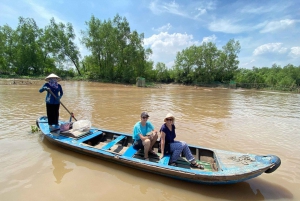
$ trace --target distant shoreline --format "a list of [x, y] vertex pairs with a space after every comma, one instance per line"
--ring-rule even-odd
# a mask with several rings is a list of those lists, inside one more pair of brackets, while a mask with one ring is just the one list
[[29, 79], [23, 78], [0, 78], [0, 85], [29, 85], [34, 84], [42, 80], [43, 79], [37, 79], [27, 78]]
[[[40, 84], [41, 80], [45, 82], [44, 78], [1, 78], [0, 76], [0, 85], [31, 85]], [[300, 89], [299, 87], [294, 90], [285, 90], [265, 88], [248, 88], [238, 87], [232, 88], [225, 85], [216, 86], [214, 85], [207, 85], [199, 86], [193, 85], [184, 85], [186, 86], [190, 86], [196, 88], [194, 89], [209, 88], [218, 88], [237, 89], [249, 90], [268, 91], [286, 92], [291, 93], [300, 93]], [[77, 80], [69, 79], [65, 79], [61, 81], [72, 81], [95, 82], [104, 83], [109, 84], [107, 83], [109, 82], [103, 82], [94, 80]], [[157, 83], [150, 86], [146, 86], [146, 88], [163, 88], [163, 85], [169, 85], [165, 83]], [[126, 86], [131, 85], [135, 86], [134, 84], [116, 83], [109, 83], [110, 84], [115, 84], [124, 85]], [[168, 83], [172, 85], [176, 85], [180, 86], [185, 84], [172, 83]]]

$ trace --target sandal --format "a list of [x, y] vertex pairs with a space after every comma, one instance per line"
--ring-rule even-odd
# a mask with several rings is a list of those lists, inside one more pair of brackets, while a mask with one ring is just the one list
[[204, 166], [200, 164], [199, 165], [196, 161], [194, 162], [193, 162], [189, 165], [194, 168], [198, 168], [202, 170], [204, 169]]

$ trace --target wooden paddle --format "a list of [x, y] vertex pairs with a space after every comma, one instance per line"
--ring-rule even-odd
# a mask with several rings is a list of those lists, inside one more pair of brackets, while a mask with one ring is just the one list
[[51, 93], [60, 103], [67, 111], [70, 115], [72, 119], [73, 117], [76, 122], [78, 120], [75, 118], [73, 113], [68, 110], [65, 106], [60, 100], [59, 98], [58, 100], [58, 96], [57, 98], [53, 92], [52, 92], [50, 88], [47, 88], [47, 91]]

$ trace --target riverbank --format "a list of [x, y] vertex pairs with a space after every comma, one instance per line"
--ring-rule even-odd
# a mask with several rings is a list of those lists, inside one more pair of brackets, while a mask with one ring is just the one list
[[[44, 77], [36, 78], [1, 78], [0, 76], [0, 85], [30, 85], [35, 84], [41, 81], [44, 81]], [[86, 80], [78, 78], [79, 79], [63, 79], [63, 81], [73, 81], [90, 82], [106, 83], [110, 83], [109, 82], [105, 82], [98, 80]], [[162, 84], [150, 83], [146, 83], [146, 86], [144, 87], [151, 88], [162, 88]], [[122, 83], [112, 83], [110, 84], [128, 85], [133, 85], [134, 87], [134, 84]]]
[[[296, 87], [292, 88], [288, 87], [271, 87], [265, 86], [263, 87], [259, 85], [261, 87], [257, 87], [258, 85], [251, 84], [247, 84], [239, 83], [233, 86], [229, 84], [225, 84], [219, 83], [221, 84], [207, 84], [187, 85], [189, 86], [193, 86], [196, 88], [206, 87], [209, 88], [219, 88], [240, 89], [256, 90], [263, 91], [277, 91], [295, 93], [300, 93], [300, 87]], [[28, 85], [35, 84], [41, 81], [44, 81], [44, 77], [30, 78], [1, 78], [0, 76], [0, 85]], [[110, 83], [108, 82], [104, 82], [100, 80], [87, 80], [80, 78], [75, 78], [73, 79], [64, 79], [64, 81], [78, 81], [89, 82]], [[166, 83], [146, 83], [145, 87], [150, 88], [162, 88], [162, 86]], [[111, 84], [129, 85], [133, 85], [135, 84], [121, 83], [112, 83]], [[175, 84], [182, 85], [182, 84], [175, 83], [171, 83], [171, 84]]]
[[30, 85], [35, 84], [40, 81], [42, 80], [40, 79], [15, 79], [7, 78], [9, 79], [1, 78], [0, 79], [0, 85]]

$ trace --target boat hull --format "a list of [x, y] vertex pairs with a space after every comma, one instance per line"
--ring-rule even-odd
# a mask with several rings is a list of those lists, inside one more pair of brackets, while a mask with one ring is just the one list
[[[45, 138], [49, 141], [54, 144], [73, 151], [119, 164], [144, 171], [191, 182], [206, 184], [229, 184], [241, 182], [258, 176], [274, 167], [278, 161], [274, 161], [274, 159], [281, 161], [278, 157], [270, 155], [269, 156], [247, 155], [240, 153], [206, 148], [197, 146], [189, 146], [196, 159], [203, 162], [206, 165], [204, 170], [190, 168], [182, 156], [181, 166], [175, 167], [168, 164], [168, 157], [161, 159], [153, 157], [150, 161], [146, 161], [138, 154], [142, 154], [142, 151], [133, 149], [132, 144], [132, 136], [129, 134], [116, 132], [104, 129], [92, 128], [89, 130], [88, 134], [80, 138], [76, 138], [63, 135], [58, 132], [50, 132], [46, 117], [41, 117], [37, 119], [37, 124], [41, 130]], [[126, 151], [115, 151], [124, 149]], [[96, 139], [96, 143], [92, 141]], [[104, 144], [100, 146], [99, 144]]]

